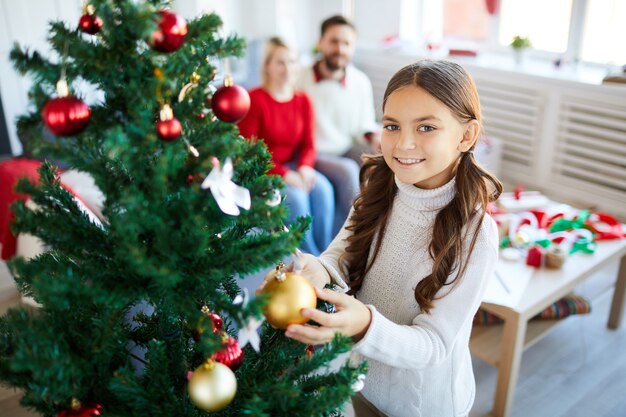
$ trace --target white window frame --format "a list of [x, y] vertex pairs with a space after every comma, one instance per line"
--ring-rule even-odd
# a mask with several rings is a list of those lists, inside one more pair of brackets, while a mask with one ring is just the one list
[[[571, 13], [567, 45], [566, 50], [562, 53], [558, 53], [530, 48], [528, 54], [531, 59], [543, 60], [551, 62], [558, 58], [568, 63], [577, 63], [582, 61], [582, 44], [585, 27], [586, 10], [590, 0], [572, 0], [572, 9]], [[500, 16], [498, 12], [490, 18], [490, 26], [488, 39], [480, 44], [482, 50], [489, 53], [507, 54], [511, 54], [511, 48], [506, 45], [501, 45], [498, 40], [499, 36]], [[443, 0], [418, 0], [418, 7], [412, 6], [410, 11], [418, 9], [421, 15], [415, 17], [415, 24], [423, 23], [426, 19], [432, 22], [432, 16], [424, 16], [425, 9], [424, 5], [427, 3], [432, 7], [437, 3], [443, 9]], [[597, 63], [584, 60], [584, 64], [596, 68], [618, 68], [614, 65]], [[400, 2], [402, 8], [407, 8], [402, 4], [415, 0], [405, 0]], [[419, 36], [425, 42], [424, 33], [420, 33]], [[404, 10], [400, 13], [404, 16]], [[416, 39], [408, 39], [407, 40], [413, 41]], [[422, 24], [417, 27], [424, 27]], [[447, 39], [443, 39], [444, 43]]]

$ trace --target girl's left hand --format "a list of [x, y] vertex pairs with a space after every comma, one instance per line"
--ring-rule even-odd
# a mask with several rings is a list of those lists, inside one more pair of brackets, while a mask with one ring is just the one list
[[301, 325], [293, 324], [288, 326], [285, 335], [291, 338], [307, 344], [321, 344], [331, 342], [336, 332], [352, 337], [355, 342], [359, 341], [365, 334], [371, 322], [371, 310], [361, 302], [353, 297], [346, 294], [337, 292], [327, 289], [314, 288], [319, 299], [335, 304], [338, 313], [331, 314], [315, 309], [302, 309], [303, 315], [320, 324], [320, 326], [308, 325], [309, 324]]

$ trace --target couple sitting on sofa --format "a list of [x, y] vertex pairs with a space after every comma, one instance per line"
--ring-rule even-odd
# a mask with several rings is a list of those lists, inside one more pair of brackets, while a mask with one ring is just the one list
[[351, 23], [341, 16], [334, 16], [323, 22], [318, 47], [322, 57], [312, 67], [304, 69], [296, 81], [297, 62], [296, 53], [278, 38], [272, 38], [267, 43], [261, 70], [262, 85], [250, 91], [251, 105], [249, 113], [238, 125], [243, 137], [263, 139], [271, 152], [274, 166], [269, 173], [283, 176], [286, 187], [285, 203], [289, 208], [292, 222], [296, 217], [311, 215], [312, 223], [301, 247], [305, 252], [318, 255], [325, 249], [346, 220], [359, 186], [358, 181], [360, 157], [364, 153], [378, 152], [379, 143], [375, 121], [372, 88], [367, 76], [349, 64], [354, 48], [356, 33]]

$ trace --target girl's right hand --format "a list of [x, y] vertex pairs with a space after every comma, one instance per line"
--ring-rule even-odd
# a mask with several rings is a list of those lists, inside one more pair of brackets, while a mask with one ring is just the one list
[[294, 255], [295, 259], [293, 264], [289, 265], [290, 269], [307, 279], [314, 287], [322, 289], [327, 284], [331, 282], [330, 276], [325, 267], [319, 262], [318, 258], [310, 254], [303, 253], [297, 250]]
[[298, 188], [306, 190], [306, 185], [302, 178], [300, 174], [295, 171], [291, 170], [284, 174], [283, 179], [286, 184], [295, 188]]

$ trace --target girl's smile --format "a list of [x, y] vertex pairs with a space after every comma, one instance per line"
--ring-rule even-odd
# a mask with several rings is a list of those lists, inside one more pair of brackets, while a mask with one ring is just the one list
[[400, 166], [411, 167], [412, 167], [421, 163], [425, 161], [425, 159], [417, 158], [406, 158], [394, 157], [394, 159], [398, 162]]

